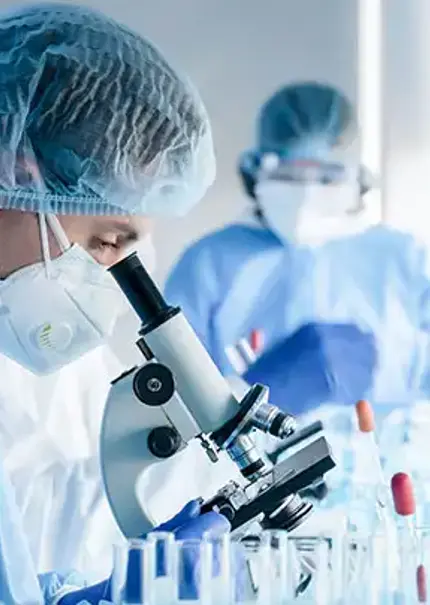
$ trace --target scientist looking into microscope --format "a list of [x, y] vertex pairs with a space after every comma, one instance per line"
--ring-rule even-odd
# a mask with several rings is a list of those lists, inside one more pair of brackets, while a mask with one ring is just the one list
[[[82, 588], [72, 569], [88, 571], [111, 551], [114, 530], [101, 483], [97, 451], [101, 412], [110, 377], [101, 351], [121, 312], [125, 299], [106, 270], [139, 241], [147, 241], [151, 217], [181, 215], [201, 199], [214, 177], [214, 158], [210, 128], [205, 110], [193, 87], [172, 69], [160, 53], [145, 39], [92, 9], [56, 4], [41, 4], [5, 12], [0, 18], [2, 78], [0, 149], [0, 343], [2, 379], [0, 400], [1, 500], [0, 533], [0, 602], [69, 605], [85, 601], [93, 604], [110, 598], [110, 580]], [[178, 537], [199, 537], [208, 530], [217, 533], [229, 530], [226, 519], [213, 512], [199, 516], [199, 504], [193, 501], [161, 529], [176, 531]], [[315, 341], [319, 362], [324, 365], [324, 346]], [[152, 492], [163, 491], [160, 482], [154, 482]], [[176, 471], [190, 476], [188, 467]], [[163, 521], [170, 515], [161, 509]]]
[[[1, 497], [0, 534], [0, 603], [13, 604], [98, 602], [103, 598], [109, 599], [109, 582], [79, 592], [80, 582], [67, 568], [97, 566], [104, 548], [110, 556], [113, 533], [99, 473], [97, 449], [101, 409], [110, 384], [100, 347], [109, 335], [125, 300], [105, 268], [118, 261], [137, 240], [145, 240], [150, 229], [149, 216], [181, 214], [201, 198], [214, 177], [214, 158], [207, 114], [198, 96], [148, 41], [91, 9], [55, 4], [42, 4], [5, 12], [0, 19], [2, 80], [0, 147], [0, 340], [2, 385], [0, 405]], [[227, 521], [213, 513], [197, 518], [198, 506], [192, 502], [170, 526], [184, 536], [197, 536], [209, 528], [226, 530]]]

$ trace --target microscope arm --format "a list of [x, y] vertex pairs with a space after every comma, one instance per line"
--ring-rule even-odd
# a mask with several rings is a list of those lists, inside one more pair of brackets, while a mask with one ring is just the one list
[[[138, 499], [137, 488], [140, 478], [155, 464], [160, 464], [172, 451], [179, 452], [183, 450], [189, 441], [197, 436], [200, 430], [186, 408], [175, 393], [165, 404], [154, 406], [145, 405], [134, 395], [134, 384], [142, 369], [149, 371], [158, 364], [150, 363], [140, 368], [134, 368], [114, 381], [105, 407], [100, 442], [101, 469], [108, 500], [117, 523], [124, 535], [129, 538], [140, 537], [154, 528], [153, 520], [144, 502]], [[151, 449], [155, 450], [160, 456], [155, 456]]]

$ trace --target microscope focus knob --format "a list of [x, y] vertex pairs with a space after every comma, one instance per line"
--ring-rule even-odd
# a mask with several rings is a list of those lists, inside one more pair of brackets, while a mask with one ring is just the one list
[[141, 367], [136, 373], [133, 382], [133, 387], [134, 393], [139, 401], [144, 404], [153, 407], [164, 405], [172, 398], [175, 392], [175, 384], [172, 372], [165, 366], [159, 363], [151, 362]]
[[179, 433], [173, 428], [169, 426], [159, 426], [152, 429], [148, 436], [148, 448], [153, 455], [159, 458], [168, 458], [175, 454], [179, 450], [181, 443], [181, 439]]

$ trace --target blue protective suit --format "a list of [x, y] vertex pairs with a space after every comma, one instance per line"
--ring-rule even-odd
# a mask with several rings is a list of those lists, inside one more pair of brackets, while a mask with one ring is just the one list
[[420, 391], [428, 393], [427, 354], [430, 284], [426, 266], [427, 256], [411, 236], [380, 226], [374, 227], [347, 239], [334, 241], [317, 249], [299, 248], [281, 243], [271, 231], [262, 228], [256, 223], [234, 224], [205, 237], [188, 249], [172, 272], [167, 282], [165, 291], [168, 301], [180, 306], [224, 375], [234, 373], [224, 350], [257, 329], [263, 331], [266, 350], [308, 321], [349, 322], [375, 334], [378, 354], [378, 365], [372, 393], [368, 394], [374, 403], [397, 405], [410, 401]]

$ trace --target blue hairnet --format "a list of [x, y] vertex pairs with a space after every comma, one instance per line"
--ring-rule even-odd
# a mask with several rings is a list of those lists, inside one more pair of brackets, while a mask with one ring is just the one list
[[283, 157], [294, 159], [298, 157], [302, 159], [309, 158], [316, 159], [325, 157], [332, 147], [339, 143], [340, 139], [353, 124], [353, 108], [347, 98], [338, 90], [330, 86], [317, 83], [299, 83], [284, 87], [278, 91], [263, 104], [257, 122], [257, 148], [262, 153], [276, 153]]
[[211, 133], [206, 112], [199, 97], [187, 80], [177, 74], [154, 46], [145, 39], [102, 14], [88, 8], [58, 4], [39, 4], [4, 13], [0, 18], [0, 208], [63, 214], [154, 214], [167, 215], [182, 214], [202, 197], [213, 180], [215, 164]]
[[[307, 160], [330, 161], [332, 148], [346, 142], [348, 137], [353, 138], [355, 131], [355, 119], [354, 110], [347, 97], [334, 87], [316, 82], [302, 82], [283, 87], [270, 97], [262, 106], [257, 119], [257, 136], [256, 147], [243, 153], [239, 161], [239, 170], [246, 193], [255, 198], [254, 190], [257, 174], [261, 164], [261, 160], [264, 155], [273, 153], [286, 160]], [[363, 194], [372, 186], [368, 171], [361, 167], [359, 177]]]

